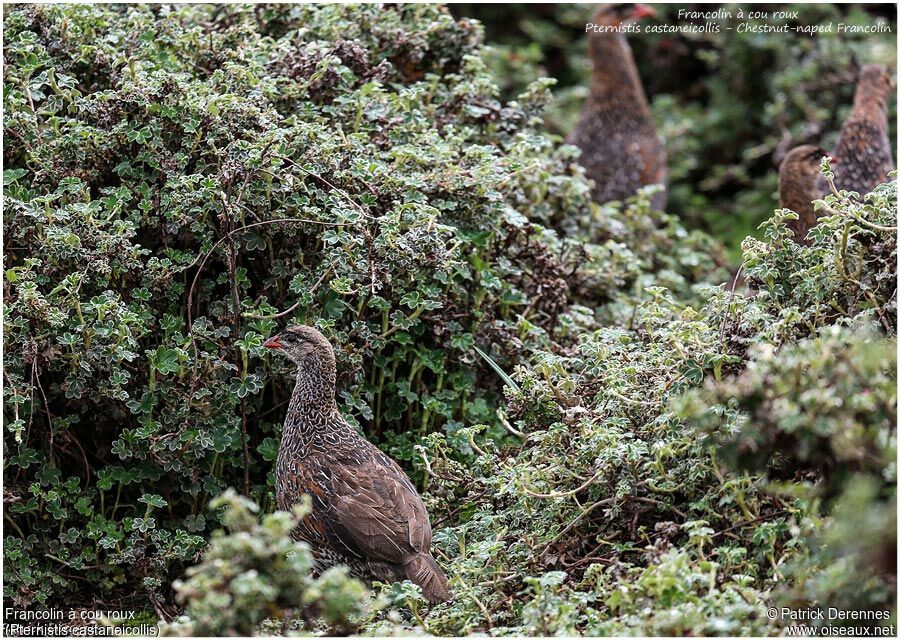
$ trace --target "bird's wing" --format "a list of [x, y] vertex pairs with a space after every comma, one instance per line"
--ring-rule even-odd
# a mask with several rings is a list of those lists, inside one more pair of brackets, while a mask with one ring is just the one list
[[399, 564], [408, 555], [430, 548], [431, 530], [426, 509], [420, 498], [400, 468], [387, 458], [383, 460], [369, 460], [357, 466], [341, 465], [332, 468], [332, 489], [330, 533], [346, 547], [358, 549], [366, 557]]

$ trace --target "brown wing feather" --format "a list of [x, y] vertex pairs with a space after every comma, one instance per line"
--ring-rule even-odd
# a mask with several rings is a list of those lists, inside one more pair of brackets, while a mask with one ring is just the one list
[[399, 564], [408, 556], [423, 550], [428, 551], [431, 535], [427, 513], [421, 500], [398, 467], [391, 469], [372, 460], [356, 467], [341, 466], [333, 468], [333, 514], [340, 526], [333, 528], [336, 534], [342, 529], [351, 538], [350, 545], [358, 548], [369, 558]]

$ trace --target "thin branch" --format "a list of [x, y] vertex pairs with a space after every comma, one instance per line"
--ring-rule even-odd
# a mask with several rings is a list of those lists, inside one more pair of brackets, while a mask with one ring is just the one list
[[611, 389], [605, 389], [605, 392], [620, 400], [633, 404], [644, 406], [655, 406], [661, 403], [658, 401], [645, 401], [633, 399], [626, 396], [610, 388]]
[[863, 218], [854, 212], [851, 211], [850, 214], [853, 219], [862, 224], [876, 230], [886, 232], [896, 232], [899, 227], [891, 227], [879, 225], [871, 222]]
[[522, 486], [523, 490], [530, 496], [538, 498], [558, 498], [572, 496], [587, 488], [601, 476], [603, 470], [598, 470], [594, 475], [577, 488], [568, 491], [545, 493], [539, 493], [529, 489], [523, 480]]
[[721, 325], [719, 338], [720, 348], [724, 346], [725, 327], [728, 320], [731, 302], [732, 303], [737, 282], [741, 276], [746, 263], [746, 261], [742, 261], [732, 281], [728, 300], [726, 304], [725, 311]]
[[[245, 312], [242, 314], [244, 317], [256, 319], [274, 319], [282, 317], [291, 313], [301, 304], [302, 300], [301, 299], [284, 311], [266, 315], [259, 315], [249, 312]], [[333, 264], [328, 266], [328, 267], [309, 291], [310, 295], [314, 293], [324, 280], [327, 274], [331, 271]]]
[[[188, 332], [193, 340], [193, 319], [192, 315], [193, 297], [197, 282], [202, 271], [207, 261], [214, 251], [236, 233], [252, 228], [258, 227], [271, 224], [286, 223], [300, 223], [317, 224], [325, 226], [343, 226], [344, 223], [332, 223], [304, 218], [282, 218], [248, 224], [227, 232], [225, 236], [217, 241], [204, 256], [194, 277], [189, 292], [187, 306]], [[186, 269], [191, 267], [196, 263], [196, 259], [192, 264], [184, 268]]]
[[[401, 325], [395, 325], [383, 333], [378, 336], [377, 339], [381, 340], [385, 339], [401, 329]], [[405, 319], [409, 322], [415, 321], [424, 310], [424, 307], [419, 307]]]
[[513, 435], [520, 438], [524, 439], [527, 437], [526, 434], [514, 428], [510, 423], [505, 414], [502, 410], [498, 410], [498, 418], [506, 430]]
[[285, 156], [278, 154], [274, 154], [275, 157], [288, 163], [308, 175], [319, 180], [332, 189], [340, 194], [364, 216], [370, 219], [376, 218], [367, 212], [343, 190], [333, 184], [321, 176], [303, 167], [293, 160]]
[[784, 515], [788, 513], [786, 510], [781, 510], [773, 513], [760, 516], [746, 522], [735, 525], [714, 533], [711, 535], [711, 539], [717, 537], [737, 529], [752, 525]]
[[670, 509], [682, 518], [686, 520], [689, 519], [687, 515], [676, 507], [650, 497], [640, 496], [631, 496], [630, 499], [641, 502], [652, 504]]
[[[868, 221], [861, 217], [853, 211], [848, 211], [849, 215], [858, 222], [875, 230], [887, 232], [895, 232], [899, 228], [879, 225]], [[826, 177], [825, 180], [832, 194], [847, 204], [853, 205], [852, 199], [840, 193], [837, 189], [833, 178]], [[829, 208], [830, 212], [835, 213], [834, 211]]]
[[546, 551], [549, 547], [567, 533], [583, 518], [599, 506], [604, 506], [615, 503], [616, 498], [608, 498], [594, 503], [586, 508], [561, 531], [555, 536], [543, 547], [542, 552]]
[[54, 465], [53, 457], [54, 437], [54, 432], [52, 422], [52, 415], [50, 411], [48, 400], [36, 369], [36, 356], [32, 362], [32, 370], [34, 379], [41, 394], [44, 403], [44, 407], [47, 414], [49, 435], [49, 453], [51, 466]]

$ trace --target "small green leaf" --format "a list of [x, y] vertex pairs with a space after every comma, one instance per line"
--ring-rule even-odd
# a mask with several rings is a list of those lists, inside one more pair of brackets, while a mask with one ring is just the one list
[[521, 389], [513, 379], [507, 374], [502, 369], [494, 360], [478, 347], [473, 345], [473, 347], [478, 354], [491, 366], [504, 382], [504, 383], [518, 393], [522, 393]]

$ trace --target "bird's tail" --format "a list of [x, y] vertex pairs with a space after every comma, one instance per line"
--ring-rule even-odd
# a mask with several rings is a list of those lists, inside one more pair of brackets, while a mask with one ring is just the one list
[[451, 598], [451, 594], [447, 578], [433, 557], [428, 552], [421, 552], [417, 554], [408, 556], [403, 563], [403, 567], [406, 578], [421, 587], [424, 596], [433, 604], [447, 601]]

